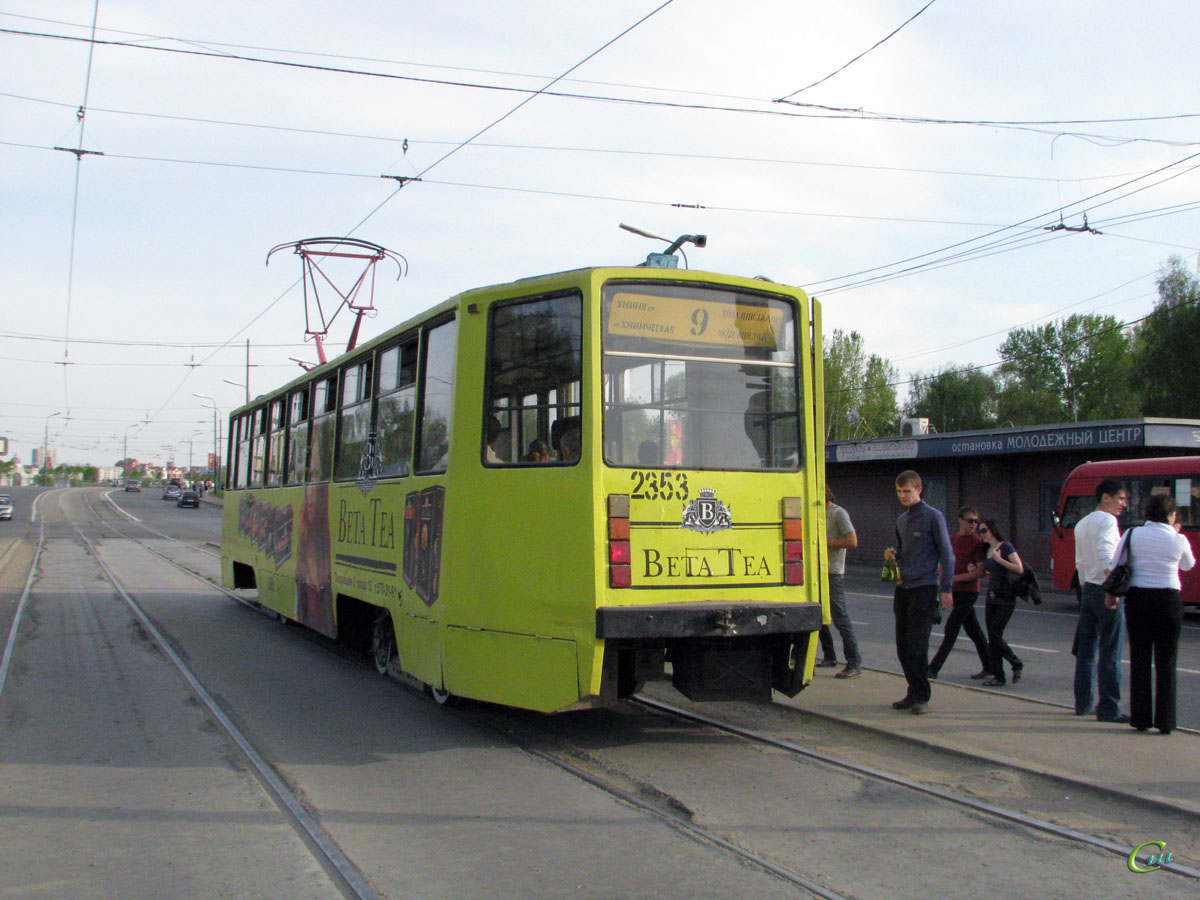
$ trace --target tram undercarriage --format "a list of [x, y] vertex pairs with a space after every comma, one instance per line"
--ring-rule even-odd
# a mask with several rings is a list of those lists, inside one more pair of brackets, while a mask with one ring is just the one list
[[736, 700], [770, 701], [772, 689], [793, 697], [804, 687], [804, 663], [811, 638], [820, 626], [820, 607], [816, 604], [713, 604], [701, 602], [639, 607], [607, 607], [597, 610], [597, 636], [606, 640], [602, 688], [603, 699], [616, 699], [632, 695], [647, 681], [666, 677], [666, 664], [670, 663], [672, 686], [693, 701]]

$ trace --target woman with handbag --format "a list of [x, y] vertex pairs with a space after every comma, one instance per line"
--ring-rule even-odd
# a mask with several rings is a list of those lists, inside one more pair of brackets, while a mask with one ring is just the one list
[[988, 547], [984, 567], [989, 579], [985, 608], [985, 622], [992, 677], [981, 683], [986, 686], [1004, 686], [1006, 682], [1003, 661], [1007, 660], [1012, 668], [1012, 682], [1017, 684], [1023, 673], [1023, 664], [1004, 640], [1004, 631], [1015, 609], [1015, 600], [1009, 575], [1020, 576], [1024, 570], [1024, 565], [1012, 544], [1005, 540], [993, 519], [986, 519], [979, 524], [977, 533]]
[[[1153, 725], [1163, 734], [1169, 734], [1176, 724], [1176, 663], [1183, 613], [1179, 572], [1189, 570], [1196, 564], [1188, 540], [1179, 533], [1174, 499], [1165, 495], [1154, 495], [1146, 504], [1144, 525], [1129, 530], [1115, 552], [1112, 563], [1113, 570], [1124, 553], [1130, 569], [1129, 587], [1125, 597], [1125, 614], [1130, 654], [1130, 725], [1140, 731], [1146, 731]], [[1110, 608], [1116, 608], [1117, 598], [1109, 595], [1107, 602]], [[1151, 682], [1151, 662], [1156, 677]]]

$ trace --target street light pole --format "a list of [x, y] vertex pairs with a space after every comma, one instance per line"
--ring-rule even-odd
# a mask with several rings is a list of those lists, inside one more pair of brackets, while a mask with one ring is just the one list
[[46, 417], [45, 422], [42, 461], [43, 470], [49, 475], [49, 468], [47, 463], [48, 451], [48, 428], [50, 419], [63, 414], [60, 412], [55, 412]]
[[200, 399], [209, 401], [213, 412], [213, 432], [214, 448], [213, 455], [214, 485], [215, 489], [220, 489], [221, 485], [220, 472], [220, 459], [218, 450], [220, 438], [219, 423], [219, 409], [215, 401], [209, 396], [198, 393], [191, 394]]

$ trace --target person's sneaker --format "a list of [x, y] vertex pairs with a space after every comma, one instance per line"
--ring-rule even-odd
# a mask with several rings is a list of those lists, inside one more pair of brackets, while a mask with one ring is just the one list
[[974, 680], [978, 680], [987, 679], [992, 677], [992, 673], [986, 669], [971, 675], [970, 678]]
[[845, 679], [857, 677], [861, 676], [861, 669], [858, 665], [847, 664], [844, 669], [836, 674], [834, 678]]
[[915, 715], [921, 715], [928, 712], [928, 704], [924, 703], [913, 703], [910, 708], [911, 713]]
[[914, 703], [910, 698], [906, 697], [898, 701], [896, 701], [891, 704], [893, 709], [904, 710], [913, 708]]
[[1117, 716], [1109, 717], [1104, 717], [1097, 715], [1097, 721], [1101, 722], [1123, 724], [1129, 723], [1130, 720], [1130, 716], [1126, 714], [1118, 714]]
[[838, 664], [835, 658], [824, 658], [815, 664], [817, 668], [825, 668], [836, 667]]

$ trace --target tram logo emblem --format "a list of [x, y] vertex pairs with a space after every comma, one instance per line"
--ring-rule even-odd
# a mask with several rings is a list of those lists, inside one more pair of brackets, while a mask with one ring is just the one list
[[703, 533], [710, 533], [733, 528], [730, 508], [715, 497], [715, 491], [711, 489], [700, 489], [698, 498], [690, 502], [684, 507], [681, 527], [687, 529]]
[[370, 431], [364, 446], [360, 461], [359, 472], [355, 484], [364, 495], [374, 488], [382, 471], [382, 461], [378, 445], [377, 432]]

